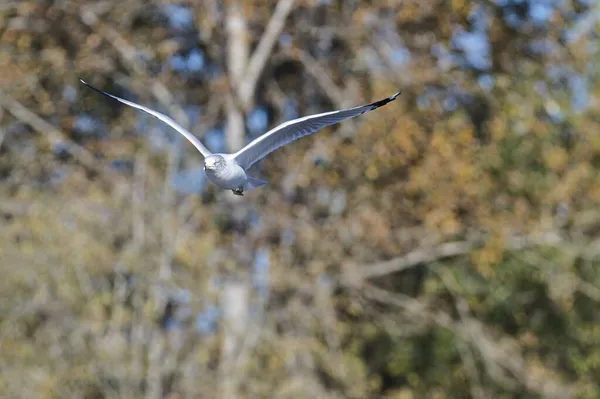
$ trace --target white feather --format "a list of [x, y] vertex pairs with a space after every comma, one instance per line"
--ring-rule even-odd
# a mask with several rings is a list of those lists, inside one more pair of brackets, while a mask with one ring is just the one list
[[193, 144], [204, 157], [206, 157], [212, 154], [198, 139], [168, 116], [143, 106], [97, 89], [80, 79], [81, 82], [92, 89], [98, 92], [114, 99], [122, 103], [143, 111], [153, 116], [167, 124], [177, 131]]
[[399, 92], [387, 98], [370, 104], [343, 110], [329, 112], [307, 116], [286, 122], [269, 131], [248, 144], [242, 149], [233, 155], [236, 162], [246, 170], [253, 164], [275, 150], [291, 142], [304, 136], [309, 135], [325, 127], [376, 109], [394, 100], [401, 93]]

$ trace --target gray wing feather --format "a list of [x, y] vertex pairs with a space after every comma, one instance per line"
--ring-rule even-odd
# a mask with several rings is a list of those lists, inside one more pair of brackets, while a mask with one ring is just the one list
[[233, 155], [234, 158], [239, 165], [245, 169], [247, 169], [253, 164], [275, 150], [291, 142], [304, 136], [309, 135], [325, 127], [376, 109], [396, 99], [400, 92], [382, 100], [369, 104], [344, 110], [329, 112], [307, 116], [286, 122], [269, 131], [251, 142], [242, 149]]
[[114, 99], [122, 103], [145, 112], [155, 117], [168, 125], [184, 136], [188, 140], [193, 144], [204, 157], [208, 156], [212, 154], [198, 139], [168, 116], [143, 106], [97, 89], [86, 82], [80, 79], [81, 82], [95, 91]]

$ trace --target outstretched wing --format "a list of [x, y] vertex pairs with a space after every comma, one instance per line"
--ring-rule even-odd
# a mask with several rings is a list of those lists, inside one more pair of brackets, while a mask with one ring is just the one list
[[242, 149], [233, 155], [234, 158], [239, 165], [245, 169], [247, 169], [253, 164], [275, 150], [293, 141], [302, 137], [313, 133], [326, 126], [331, 125], [376, 109], [387, 104], [395, 99], [402, 92], [399, 92], [389, 97], [373, 103], [343, 110], [329, 112], [307, 116], [286, 122], [269, 131], [251, 142]]
[[135, 103], [110, 94], [100, 90], [92, 86], [86, 82], [80, 79], [81, 82], [95, 91], [114, 99], [122, 103], [145, 112], [153, 116], [167, 124], [181, 134], [195, 146], [204, 157], [208, 156], [212, 154], [198, 139], [168, 116]]

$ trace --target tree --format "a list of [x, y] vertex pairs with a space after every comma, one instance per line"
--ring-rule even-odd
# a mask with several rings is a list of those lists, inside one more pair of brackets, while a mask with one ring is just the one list
[[[355, 1], [149, 2], [68, 3], [25, 1], [0, 6], [0, 39], [5, 52], [0, 57], [0, 204], [1, 299], [2, 395], [10, 397], [249, 397], [390, 398], [443, 397], [506, 398], [598, 396], [598, 303], [600, 296], [597, 243], [599, 190], [597, 117], [597, 5], [593, 2]], [[234, 149], [269, 127], [296, 116], [360, 104], [403, 90], [400, 100], [371, 114], [328, 129], [271, 154], [257, 169], [271, 184], [234, 203], [230, 194], [204, 183], [199, 155], [176, 134], [150, 118], [95, 95], [77, 83], [80, 77], [112, 93], [169, 113], [215, 150]]]

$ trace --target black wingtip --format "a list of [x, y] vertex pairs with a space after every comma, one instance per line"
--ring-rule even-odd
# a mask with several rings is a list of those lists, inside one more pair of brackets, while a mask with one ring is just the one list
[[395, 99], [403, 92], [399, 91], [398, 92], [391, 96], [373, 103], [371, 104], [372, 110], [378, 108], [387, 104], [390, 102], [395, 100]]
[[89, 87], [95, 90], [98, 90], [96, 89], [88, 83], [82, 79], [80, 77], [80, 80], [79, 78], [80, 82]]
[[82, 83], [91, 89], [99, 93], [109, 97], [114, 97], [108, 93], [104, 92], [103, 91], [96, 88], [91, 85], [82, 79], [79, 79], [81, 83]]

